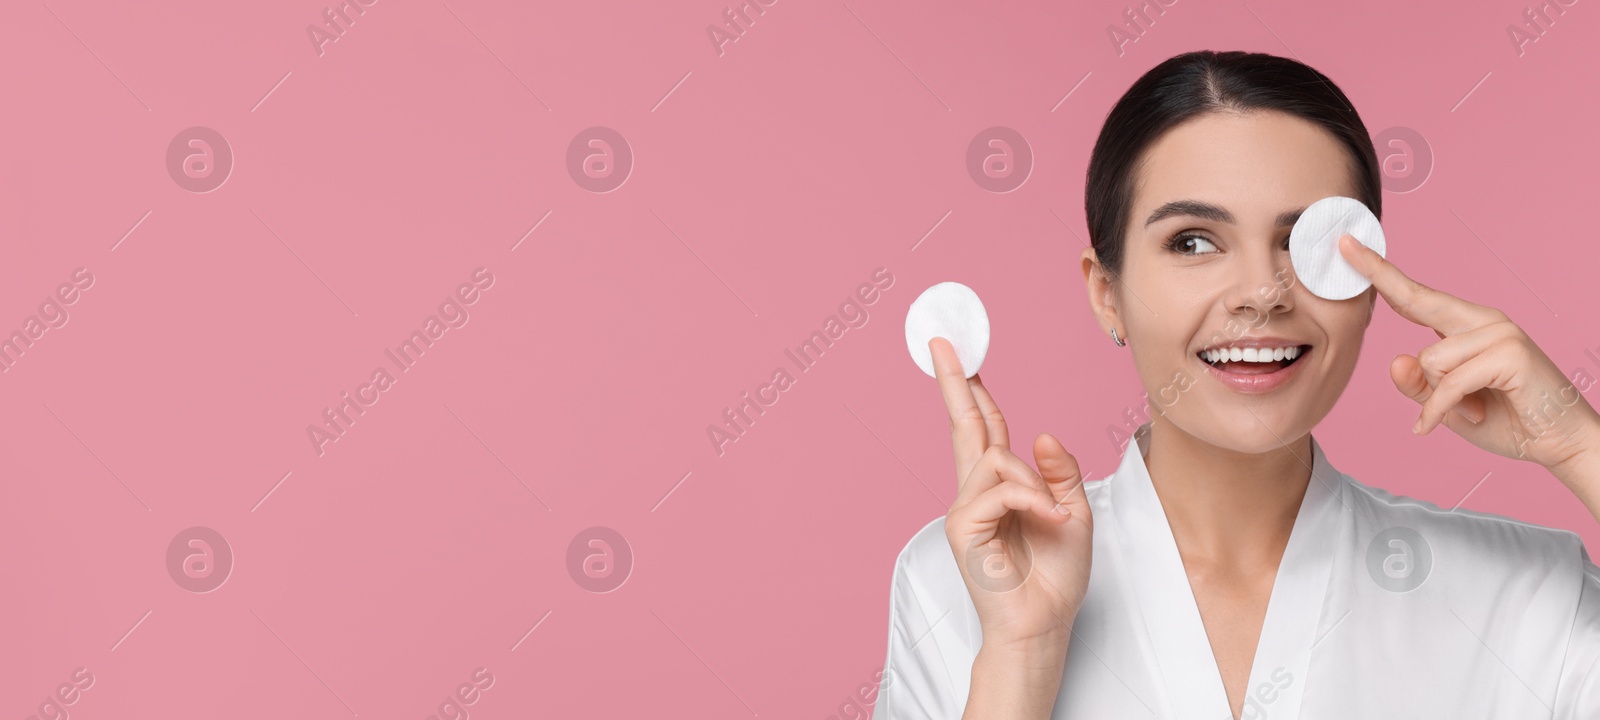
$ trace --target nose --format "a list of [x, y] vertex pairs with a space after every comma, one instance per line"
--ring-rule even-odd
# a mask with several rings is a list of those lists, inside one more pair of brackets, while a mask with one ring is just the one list
[[1294, 309], [1293, 290], [1297, 281], [1288, 251], [1279, 247], [1275, 239], [1268, 243], [1260, 243], [1256, 248], [1269, 247], [1270, 250], [1245, 251], [1241, 256], [1236, 276], [1237, 282], [1230, 288], [1227, 303], [1229, 310], [1252, 328], [1261, 328], [1275, 315], [1280, 315]]

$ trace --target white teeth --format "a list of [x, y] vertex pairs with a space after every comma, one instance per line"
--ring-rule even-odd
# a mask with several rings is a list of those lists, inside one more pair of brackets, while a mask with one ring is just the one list
[[1201, 355], [1209, 362], [1215, 363], [1240, 362], [1270, 362], [1296, 358], [1300, 353], [1299, 346], [1271, 348], [1241, 348], [1237, 347], [1217, 348], [1204, 351]]

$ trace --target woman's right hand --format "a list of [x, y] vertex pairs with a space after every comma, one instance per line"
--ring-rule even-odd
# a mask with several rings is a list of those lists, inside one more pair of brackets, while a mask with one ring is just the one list
[[1087, 590], [1091, 562], [1092, 516], [1077, 462], [1055, 437], [1042, 433], [1035, 439], [1033, 450], [1037, 472], [1010, 450], [1007, 427], [1000, 411], [976, 374], [968, 380], [949, 341], [935, 337], [929, 343], [941, 392], [949, 412], [959, 492], [945, 522], [945, 532], [980, 620], [984, 648], [992, 656], [1026, 657], [1042, 663], [1063, 662], [1074, 619]]

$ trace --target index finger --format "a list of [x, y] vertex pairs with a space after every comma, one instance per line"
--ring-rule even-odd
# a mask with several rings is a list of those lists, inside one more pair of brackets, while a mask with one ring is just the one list
[[983, 412], [979, 406], [953, 347], [947, 339], [935, 336], [929, 342], [937, 380], [949, 414], [956, 467], [958, 488], [978, 462], [989, 443], [988, 434]]
[[1339, 248], [1348, 262], [1370, 280], [1387, 302], [1399, 315], [1412, 322], [1434, 329], [1443, 337], [1460, 334], [1489, 324], [1498, 319], [1498, 311], [1489, 307], [1478, 305], [1425, 285], [1408, 277], [1396, 265], [1347, 234], [1340, 238]]

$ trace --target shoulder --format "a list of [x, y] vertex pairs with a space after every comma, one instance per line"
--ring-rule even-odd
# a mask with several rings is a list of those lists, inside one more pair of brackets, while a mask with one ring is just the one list
[[1380, 487], [1369, 486], [1344, 474], [1350, 492], [1346, 494], [1354, 514], [1358, 550], [1372, 550], [1370, 546], [1408, 538], [1419, 539], [1427, 552], [1447, 562], [1467, 560], [1461, 564], [1478, 571], [1470, 575], [1511, 579], [1522, 577], [1535, 582], [1546, 582], [1553, 575], [1564, 576], [1576, 585], [1591, 565], [1581, 537], [1576, 532], [1531, 523], [1501, 514], [1458, 508], [1443, 508], [1428, 500], [1396, 494]]

